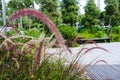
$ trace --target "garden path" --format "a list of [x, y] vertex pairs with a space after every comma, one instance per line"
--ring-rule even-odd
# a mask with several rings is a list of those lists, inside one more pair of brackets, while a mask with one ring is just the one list
[[[120, 72], [119, 74], [120, 70], [120, 42], [114, 42], [110, 43], [98, 43], [97, 46], [98, 46], [107, 50], [108, 50], [108, 52], [100, 49], [96, 49], [96, 48], [92, 50], [89, 50], [88, 53], [85, 54], [81, 57], [80, 58], [78, 62], [80, 64], [85, 65], [83, 66], [90, 64], [91, 64], [88, 68], [87, 66], [87, 70], [89, 77], [93, 80], [120, 80]], [[69, 61], [71, 61], [76, 56], [78, 51], [82, 49], [83, 45], [79, 46], [81, 47], [71, 48], [70, 48], [73, 54], [74, 55], [68, 54], [65, 53], [67, 52], [62, 52], [62, 55], [61, 56], [65, 58]], [[96, 45], [94, 44], [88, 44], [83, 47], [85, 48], [89, 48], [96, 47]], [[51, 53], [55, 53], [53, 52], [57, 53], [61, 50], [57, 49], [50, 49], [48, 51]], [[82, 52], [81, 55], [83, 54]]]
[[[79, 59], [79, 63], [84, 65], [89, 64], [92, 62], [92, 64], [94, 64], [98, 61], [101, 60], [107, 62], [109, 64], [120, 64], [120, 42], [113, 42], [111, 43], [97, 43], [98, 46], [107, 50], [108, 50], [108, 52], [104, 50], [100, 49], [93, 49], [89, 51]], [[56, 53], [60, 53], [60, 52], [63, 54], [60, 56], [64, 57], [62, 56], [66, 57], [67, 60], [70, 61], [73, 59], [74, 59], [74, 58], [81, 49], [82, 49], [83, 45], [82, 45], [79, 47], [70, 48], [70, 50], [71, 50], [73, 54], [65, 53], [67, 52], [61, 52], [61, 51], [60, 49], [56, 48], [52, 48], [47, 50], [48, 52], [52, 54]], [[83, 47], [85, 48], [89, 48], [96, 47], [96, 44], [87, 44]], [[104, 64], [105, 64], [104, 62], [100, 62], [95, 65]], [[84, 51], [80, 54], [82, 55]]]

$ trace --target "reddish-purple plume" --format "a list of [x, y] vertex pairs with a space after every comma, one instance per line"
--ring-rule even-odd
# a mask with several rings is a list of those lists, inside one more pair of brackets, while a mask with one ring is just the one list
[[104, 60], [97, 60], [99, 61], [95, 62], [94, 66], [95, 65], [98, 63], [102, 62], [106, 64], [109, 64]]
[[43, 41], [41, 41], [39, 46], [35, 55], [33, 66], [32, 70], [31, 75], [33, 75], [36, 69], [39, 64], [41, 57], [41, 53], [42, 55], [41, 51], [42, 53]]
[[11, 27], [16, 33], [20, 33], [19, 32], [16, 28], [16, 27], [13, 26], [15, 25], [9, 24], [8, 24], [4, 26], [9, 27]]
[[39, 19], [45, 24], [46, 24], [48, 28], [53, 32], [51, 33], [54, 33], [57, 40], [60, 46], [61, 48], [62, 46], [62, 48], [67, 50], [65, 44], [64, 40], [58, 29], [57, 29], [55, 24], [45, 15], [41, 12], [35, 11], [37, 10], [29, 9], [25, 9], [18, 11], [12, 15], [9, 19], [10, 23], [11, 22], [16, 19], [22, 16], [29, 15], [29, 16], [33, 16]]
[[90, 40], [86, 41], [83, 45], [84, 46], [87, 44], [91, 43], [95, 45], [97, 48], [98, 46], [96, 42], [92, 40]]
[[109, 51], [101, 47], [94, 47], [87, 49], [85, 52], [85, 54], [90, 51], [94, 49], [100, 49], [104, 51], [109, 52]]

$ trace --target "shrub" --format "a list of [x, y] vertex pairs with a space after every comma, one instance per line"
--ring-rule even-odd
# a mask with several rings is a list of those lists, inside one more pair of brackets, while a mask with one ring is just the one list
[[120, 27], [118, 25], [117, 27], [113, 27], [112, 32], [109, 36], [110, 36], [112, 42], [120, 42]]
[[86, 38], [94, 38], [96, 36], [93, 34], [88, 32], [90, 31], [88, 29], [84, 29], [80, 32], [79, 33], [78, 35], [83, 37]]
[[62, 35], [66, 41], [66, 45], [71, 46], [72, 46], [72, 43], [71, 43], [76, 36], [77, 34], [77, 32], [75, 28], [68, 25], [61, 25], [60, 24], [59, 29]]
[[96, 27], [94, 27], [92, 28], [92, 32], [88, 29], [84, 28], [79, 32], [79, 36], [80, 35], [86, 38], [98, 38], [107, 37], [106, 32], [105, 34], [105, 29]]
[[112, 33], [120, 34], [120, 27], [113, 27]]
[[105, 35], [104, 31], [97, 31], [97, 33], [95, 33], [95, 35], [98, 39], [99, 38], [105, 37], [104, 33]]
[[73, 40], [76, 36], [77, 32], [75, 28], [68, 25], [63, 25], [59, 26], [59, 29], [64, 38], [67, 39]]
[[120, 34], [111, 33], [110, 36], [111, 41], [114, 42], [120, 42]]
[[[59, 54], [59, 58], [55, 59], [57, 58], [50, 55], [52, 54], [47, 53], [44, 50], [42, 51], [43, 48], [47, 49], [46, 45], [41, 44], [42, 40], [39, 44], [39, 41], [34, 40], [30, 40], [22, 43], [21, 44], [17, 44], [20, 42], [14, 42], [14, 40], [15, 38], [7, 38], [7, 40], [5, 39], [0, 40], [2, 41], [2, 42], [0, 50], [0, 80], [14, 80], [12, 79], [19, 80], [39, 80], [37, 79], [44, 80], [80, 80], [80, 76], [84, 73], [82, 68], [82, 71], [81, 68], [83, 67], [79, 66], [79, 68], [75, 66], [72, 65], [74, 65], [74, 63], [69, 65], [65, 65], [65, 61], [66, 62]], [[44, 44], [51, 44], [51, 42], [46, 43], [46, 40]], [[17, 36], [18, 40], [22, 38]], [[25, 38], [26, 38], [23, 34], [22, 36]], [[77, 69], [81, 69], [80, 70], [77, 70]], [[0, 37], [2, 38], [1, 35]], [[75, 72], [75, 68], [76, 70]]]

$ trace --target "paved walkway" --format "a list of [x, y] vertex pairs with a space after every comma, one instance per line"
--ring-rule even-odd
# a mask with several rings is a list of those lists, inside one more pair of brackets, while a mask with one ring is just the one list
[[[97, 45], [93, 44], [87, 44], [83, 47], [86, 48], [90, 48], [88, 49], [98, 46], [104, 49], [108, 50], [108, 52], [104, 50], [95, 48], [95, 49], [90, 50], [84, 55], [79, 59], [79, 63], [85, 65], [90, 64], [92, 61], [92, 64], [94, 64], [98, 61], [100, 60], [102, 61], [98, 63], [95, 65], [104, 64], [106, 63], [102, 62], [103, 60], [109, 64], [120, 64], [120, 42], [114, 42], [112, 43], [98, 43]], [[77, 56], [77, 53], [82, 49], [83, 45], [79, 46], [81, 47], [71, 48], [69, 49], [71, 50], [73, 54], [69, 54], [65, 52], [64, 53], [63, 51], [61, 56], [66, 58], [66, 59], [70, 61], [74, 59], [75, 56]], [[52, 54], [55, 53], [59, 53], [60, 51], [59, 49], [53, 48], [55, 49], [51, 48], [53, 49], [48, 49], [48, 52]], [[83, 52], [79, 54], [82, 55], [85, 51], [86, 50], [82, 51]]]
[[[90, 64], [92, 65], [88, 67], [87, 70], [87, 71], [89, 75], [92, 80], [120, 80], [120, 42], [115, 42], [111, 43], [98, 43], [97, 45], [95, 44], [88, 44], [83, 47], [88, 49], [85, 50], [95, 47], [95, 49], [90, 50], [85, 54], [84, 53], [86, 51], [82, 51], [80, 55], [80, 56], [82, 55], [82, 56], [83, 57], [80, 57], [78, 62], [80, 63], [78, 64], [86, 65]], [[76, 56], [78, 52], [82, 49], [83, 45], [79, 46], [81, 47], [71, 48], [70, 48], [73, 54], [74, 55], [69, 54], [65, 52], [64, 53], [63, 51], [61, 56], [65, 58], [69, 61], [73, 60]], [[55, 53], [59, 53], [60, 50], [58, 49], [49, 49], [48, 51], [53, 54], [55, 51]], [[109, 51], [101, 50], [103, 49], [98, 49], [97, 46], [99, 46], [99, 47], [107, 50]], [[84, 54], [83, 56], [82, 54], [83, 54]]]
[[110, 64], [112, 65], [93, 65], [88, 67], [87, 70], [88, 73], [90, 78], [93, 80], [120, 80], [120, 65], [114, 65]]

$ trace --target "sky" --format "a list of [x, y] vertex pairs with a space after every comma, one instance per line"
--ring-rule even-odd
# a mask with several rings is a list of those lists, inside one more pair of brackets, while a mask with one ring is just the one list
[[[84, 13], [84, 7], [86, 4], [86, 0], [79, 0], [80, 6], [81, 4], [80, 11], [82, 13]], [[104, 1], [105, 0], [100, 0], [100, 10], [103, 11], [104, 11], [105, 6]], [[97, 4], [97, 0], [95, 0], [96, 5]]]
[[11, 0], [5, 0], [6, 4], [7, 3]]
[[[81, 13], [84, 14], [84, 6], [86, 5], [86, 0], [78, 0], [80, 4], [79, 6], [80, 6], [80, 11]], [[100, 9], [101, 11], [104, 11], [104, 8], [105, 8], [104, 0], [100, 0]], [[10, 0], [5, 0], [7, 4]], [[97, 0], [94, 1], [97, 2]], [[38, 6], [36, 5], [37, 8]], [[80, 6], [81, 5], [81, 6]]]

